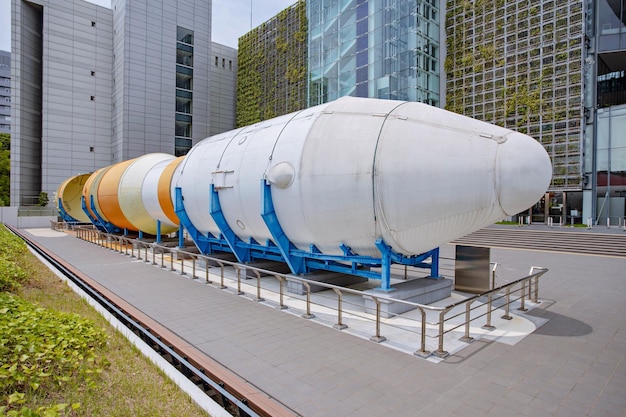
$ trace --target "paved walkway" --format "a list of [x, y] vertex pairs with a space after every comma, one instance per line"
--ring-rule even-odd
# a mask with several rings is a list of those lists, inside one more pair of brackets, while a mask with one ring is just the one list
[[[498, 249], [492, 249], [491, 260], [502, 264], [501, 274], [524, 275], [532, 264], [548, 267], [551, 271], [542, 278], [540, 296], [544, 302], [528, 314], [550, 321], [513, 346], [481, 339], [439, 363], [423, 360], [265, 306], [229, 292], [196, 282], [61, 233], [32, 230], [33, 237], [73, 265], [166, 326], [214, 359], [303, 416], [518, 416], [626, 416], [626, 261], [622, 258], [599, 257]], [[453, 255], [453, 246], [442, 247], [443, 255]]]

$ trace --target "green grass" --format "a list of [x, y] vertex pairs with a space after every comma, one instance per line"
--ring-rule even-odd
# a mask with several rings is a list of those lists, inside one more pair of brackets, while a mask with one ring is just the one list
[[[19, 267], [28, 274], [26, 278], [13, 283], [11, 294], [7, 291], [0, 293], [0, 406], [0, 414], [10, 416], [207, 416], [196, 404], [135, 348], [98, 313], [29, 252], [23, 252], [19, 243], [8, 245], [19, 252]], [[6, 230], [0, 225], [0, 242], [4, 242]], [[5, 251], [0, 248], [0, 260]]]

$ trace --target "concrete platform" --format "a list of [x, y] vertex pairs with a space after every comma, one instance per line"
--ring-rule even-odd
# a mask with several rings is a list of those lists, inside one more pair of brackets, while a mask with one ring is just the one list
[[[396, 299], [408, 301], [420, 304], [431, 304], [451, 296], [453, 285], [453, 280], [444, 278], [435, 279], [425, 278], [421, 278], [397, 283], [392, 286], [393, 290], [389, 292], [373, 289], [365, 291], [365, 293], [373, 296], [382, 295]], [[406, 304], [387, 300], [380, 300], [381, 317], [388, 318], [413, 310], [411, 306]], [[373, 299], [364, 295], [364, 299], [365, 311], [370, 314], [374, 314], [376, 310], [376, 304]]]
[[[509, 281], [527, 273], [530, 265], [545, 266], [551, 270], [540, 281], [540, 305], [522, 316], [540, 321], [528, 336], [498, 328], [439, 362], [422, 359], [392, 347], [390, 333], [383, 331], [390, 341], [379, 344], [346, 332], [357, 325], [341, 331], [332, 328], [332, 323], [324, 326], [321, 315], [308, 321], [291, 309], [278, 310], [271, 305], [252, 301], [250, 296], [236, 296], [231, 289], [221, 290], [200, 280], [193, 280], [61, 233], [39, 229], [31, 231], [32, 237], [97, 281], [164, 325], [209, 356], [304, 417], [451, 416], [587, 416], [622, 417], [626, 415], [626, 291], [626, 258], [492, 248], [492, 260], [501, 263], [495, 283]], [[454, 258], [454, 245], [441, 247], [442, 258]], [[403, 321], [394, 322], [394, 330], [403, 327]], [[415, 333], [411, 342], [413, 346], [420, 341]], [[395, 319], [382, 319], [384, 324]], [[365, 321], [357, 317], [354, 323]]]

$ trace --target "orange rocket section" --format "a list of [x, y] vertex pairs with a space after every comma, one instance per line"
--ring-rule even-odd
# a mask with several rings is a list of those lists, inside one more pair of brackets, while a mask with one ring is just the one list
[[167, 165], [159, 179], [158, 186], [158, 200], [162, 210], [169, 220], [175, 224], [179, 224], [179, 219], [175, 213], [175, 209], [171, 195], [171, 181], [175, 170], [185, 157], [182, 156], [175, 159]]
[[109, 222], [120, 228], [123, 228], [134, 231], [139, 231], [124, 215], [120, 206], [118, 195], [119, 191], [119, 183], [124, 172], [136, 159], [132, 159], [111, 166], [101, 179], [97, 191], [97, 199], [102, 214], [107, 218]]
[[107, 166], [96, 171], [88, 178], [84, 185], [82, 194], [85, 200], [86, 207], [89, 212], [93, 217], [97, 217], [94, 211], [91, 206], [90, 201], [93, 200], [94, 208], [95, 210], [102, 219], [106, 221], [109, 221], [103, 214], [98, 202], [97, 193], [98, 188], [101, 180], [104, 175], [110, 168], [110, 166]]

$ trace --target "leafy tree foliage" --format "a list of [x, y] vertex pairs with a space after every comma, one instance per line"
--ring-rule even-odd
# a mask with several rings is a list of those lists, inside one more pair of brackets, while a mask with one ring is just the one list
[[8, 206], [10, 202], [10, 135], [6, 133], [0, 133], [0, 206]]

